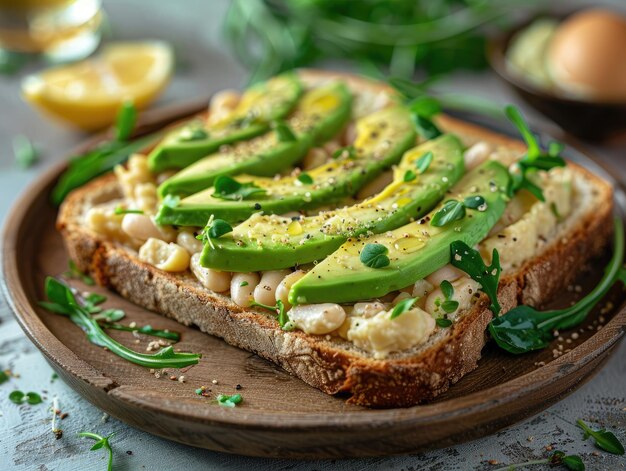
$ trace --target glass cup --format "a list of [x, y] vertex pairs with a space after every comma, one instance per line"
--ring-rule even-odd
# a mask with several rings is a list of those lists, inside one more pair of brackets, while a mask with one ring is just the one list
[[76, 60], [87, 56], [95, 50], [100, 41], [100, 28], [103, 18], [101, 7], [101, 0], [0, 0], [0, 52], [31, 54], [42, 54], [54, 61]]

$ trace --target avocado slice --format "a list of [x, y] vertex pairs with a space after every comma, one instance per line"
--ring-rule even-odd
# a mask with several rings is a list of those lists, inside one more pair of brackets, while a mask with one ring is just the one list
[[[220, 238], [215, 244], [215, 249], [205, 245], [201, 260], [202, 266], [225, 271], [252, 271], [280, 269], [323, 259], [334, 251], [350, 237], [355, 237], [365, 233], [377, 234], [394, 229], [426, 214], [443, 198], [445, 192], [461, 178], [464, 172], [463, 145], [455, 135], [447, 134], [422, 144], [406, 152], [399, 166], [394, 169], [394, 180], [381, 193], [358, 204], [336, 210], [326, 211], [312, 217], [289, 218], [273, 215], [254, 214], [245, 222], [234, 228], [233, 232]], [[415, 164], [427, 162], [432, 159], [422, 175]]]
[[149, 155], [148, 160], [151, 171], [158, 172], [173, 168], [184, 168], [197, 160], [218, 150], [220, 146], [238, 141], [250, 139], [267, 131], [271, 121], [285, 117], [296, 104], [303, 91], [303, 84], [295, 73], [289, 72], [254, 85], [244, 92], [237, 107], [223, 119], [209, 126], [203, 121], [195, 120], [172, 131], [163, 140]]
[[232, 175], [244, 173], [261, 176], [273, 176], [285, 168], [290, 167], [301, 159], [312, 145], [323, 143], [335, 135], [350, 120], [352, 96], [346, 85], [341, 82], [334, 82], [325, 86], [313, 89], [305, 93], [286, 123], [296, 138], [282, 142], [276, 132], [272, 131], [247, 141], [237, 143], [215, 154], [205, 157], [184, 169], [162, 183], [159, 189], [160, 195], [173, 194], [185, 196], [201, 191], [211, 186], [216, 178], [221, 175]]
[[416, 134], [409, 113], [405, 107], [393, 107], [378, 111], [357, 121], [357, 135], [352, 153], [345, 152], [337, 159], [316, 168], [306, 174], [313, 180], [310, 184], [303, 183], [297, 176], [288, 176], [278, 179], [260, 177], [238, 176], [238, 182], [253, 183], [262, 190], [263, 195], [254, 194], [251, 199], [226, 200], [213, 196], [214, 189], [208, 189], [185, 198], [174, 204], [161, 206], [157, 215], [157, 223], [186, 226], [204, 226], [211, 215], [235, 224], [245, 220], [255, 212], [262, 210], [267, 214], [281, 214], [294, 210], [313, 208], [343, 200], [346, 196], [354, 194], [366, 183], [399, 160], [404, 152], [415, 144]]
[[[351, 238], [335, 252], [315, 267], [293, 285], [289, 294], [289, 300], [293, 304], [332, 302], [350, 302], [378, 297], [407, 286], [437, 270], [450, 261], [450, 245], [453, 241], [460, 240], [471, 246], [483, 240], [503, 214], [508, 199], [506, 191], [510, 177], [506, 168], [496, 161], [487, 161], [466, 175], [452, 191], [451, 197], [459, 201], [471, 196], [484, 198], [485, 205], [475, 209], [467, 209], [464, 217], [437, 228], [431, 224], [433, 217], [446, 203], [441, 203], [428, 216], [391, 231], [367, 238]], [[389, 266], [381, 268], [372, 268], [363, 264], [359, 258], [365, 244], [380, 244], [388, 249]]]

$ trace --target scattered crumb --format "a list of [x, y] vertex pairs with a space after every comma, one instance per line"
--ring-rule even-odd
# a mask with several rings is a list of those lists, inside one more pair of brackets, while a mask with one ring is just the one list
[[235, 387], [236, 390], [240, 390], [242, 389], [242, 385], [241, 384], [237, 384]]
[[528, 438], [527, 436], [527, 441], [530, 442], [532, 442], [534, 440], [534, 436], [529, 436]]
[[182, 375], [178, 377], [178, 382], [183, 383], [185, 382], [185, 377], [186, 376]]
[[136, 328], [137, 325], [136, 322], [135, 323], [134, 321], [130, 323], [129, 326], [131, 328]]
[[170, 380], [175, 381], [177, 380], [177, 377], [175, 375], [171, 375], [169, 378]]
[[214, 379], [212, 380], [212, 384], [216, 385], [218, 384], [218, 380]]
[[553, 450], [553, 446], [551, 445], [549, 445], [545, 447], [546, 452], [547, 451], [551, 451]]
[[130, 450], [127, 450], [126, 453], [127, 455], [131, 455], [134, 453]]
[[575, 332], [571, 334], [571, 339], [576, 340], [579, 338], [579, 333]]
[[104, 413], [101, 418], [101, 422], [103, 423], [107, 423], [109, 419], [109, 415], [105, 413]]
[[496, 465], [500, 463], [497, 460], [493, 459], [492, 459], [488, 461], [488, 464], [492, 465]]

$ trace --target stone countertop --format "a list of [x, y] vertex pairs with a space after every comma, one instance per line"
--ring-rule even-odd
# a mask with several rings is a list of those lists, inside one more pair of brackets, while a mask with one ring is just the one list
[[[105, 415], [60, 381], [52, 379], [52, 370], [37, 349], [24, 335], [11, 314], [5, 299], [0, 296], [0, 369], [8, 368], [21, 375], [0, 386], [0, 470], [102, 470], [107, 467], [104, 451], [88, 451], [93, 442], [83, 442], [75, 436], [79, 431], [92, 431], [104, 435], [116, 432], [112, 440], [115, 470], [244, 470], [431, 470], [487, 470], [497, 468], [496, 463], [508, 464], [546, 457], [549, 453], [547, 447], [581, 455], [588, 470], [617, 470], [626, 468], [626, 458], [608, 454], [597, 449], [590, 440], [583, 442], [581, 430], [573, 425], [578, 418], [608, 427], [626, 444], [626, 342], [622, 344], [602, 370], [589, 382], [554, 406], [524, 422], [482, 439], [438, 451], [398, 457], [335, 461], [303, 461], [259, 459], [217, 453], [170, 442], [135, 429]], [[226, 1], [186, 0], [182, 2], [159, 2], [157, 9], [148, 0], [105, 0], [105, 8], [111, 20], [114, 39], [137, 39], [157, 37], [174, 43], [181, 64], [170, 87], [160, 100], [160, 104], [207, 95], [217, 90], [243, 84], [245, 73], [221, 47], [219, 26], [227, 5]], [[4, 221], [10, 206], [27, 185], [48, 166], [66, 156], [67, 150], [85, 137], [44, 119], [19, 99], [19, 77], [0, 76], [0, 101], [3, 111], [0, 115], [0, 224]], [[447, 89], [468, 91], [504, 103], [516, 100], [490, 73], [476, 75], [460, 74], [440, 84]], [[10, 139], [18, 133], [26, 134], [43, 150], [40, 164], [26, 171], [15, 168]], [[603, 160], [613, 166], [622, 179], [626, 179], [625, 143], [591, 149]], [[16, 406], [7, 399], [13, 389], [44, 392], [48, 402], [37, 406]], [[60, 409], [69, 415], [60, 424], [64, 432], [62, 440], [56, 440], [51, 430], [51, 414], [48, 408], [52, 396], [58, 396]]]

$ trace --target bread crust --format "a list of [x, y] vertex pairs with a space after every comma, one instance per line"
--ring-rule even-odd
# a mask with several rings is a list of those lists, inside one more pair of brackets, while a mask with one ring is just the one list
[[[347, 393], [349, 403], [371, 407], [400, 407], [411, 406], [436, 397], [476, 367], [486, 340], [486, 328], [492, 317], [487, 296], [483, 292], [471, 311], [450, 327], [448, 335], [417, 354], [404, 357], [376, 360], [354, 349], [347, 349], [335, 341], [297, 331], [287, 332], [281, 330], [276, 320], [266, 314], [238, 306], [229, 297], [208, 291], [189, 274], [176, 275], [164, 272], [139, 260], [135, 252], [87, 229], [81, 221], [81, 215], [97, 202], [119, 196], [120, 192], [115, 176], [109, 174], [95, 180], [71, 193], [60, 209], [57, 226], [62, 235], [70, 257], [99, 284], [113, 289], [134, 303], [221, 338], [230, 344], [254, 353], [275, 363], [312, 386], [330, 394]], [[567, 239], [562, 238], [549, 245], [540, 255], [529, 261], [515, 274], [502, 278], [498, 292], [498, 297], [504, 313], [520, 303], [535, 305], [544, 304], [573, 281], [585, 265], [602, 253], [609, 242], [612, 231], [612, 190], [610, 185], [581, 167], [571, 164], [573, 169], [591, 181], [599, 199], [605, 203], [587, 214], [568, 232]], [[523, 143], [445, 116], [441, 121], [448, 130], [524, 151]], [[351, 85], [383, 90], [383, 86], [354, 76], [341, 74]], [[319, 71], [304, 71], [303, 76], [314, 80], [338, 75]]]

